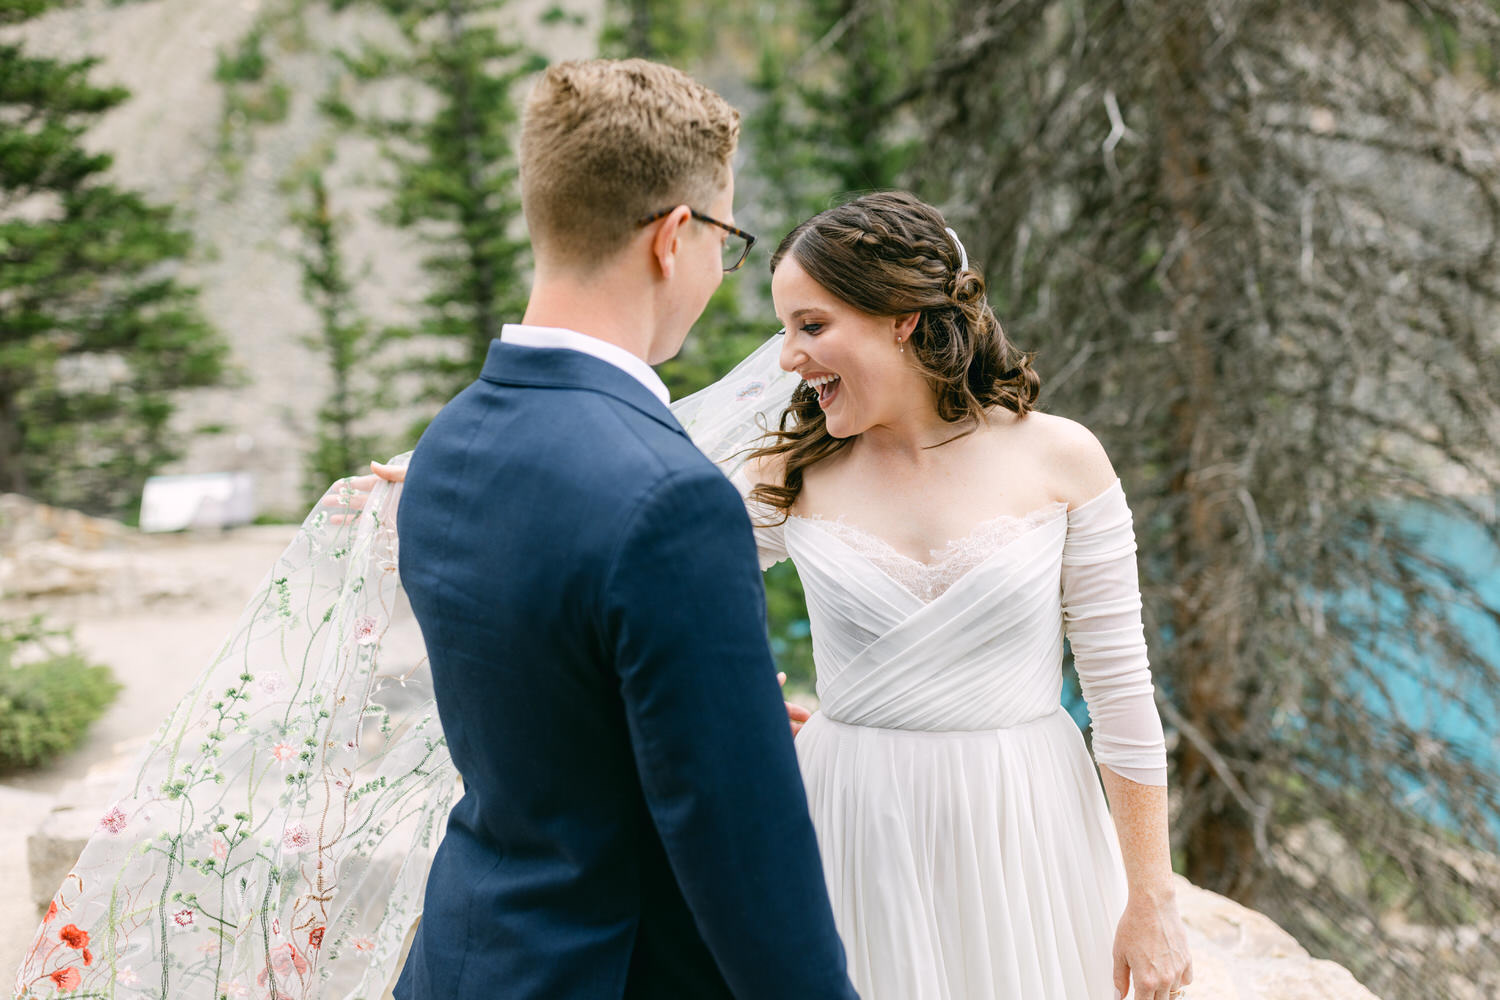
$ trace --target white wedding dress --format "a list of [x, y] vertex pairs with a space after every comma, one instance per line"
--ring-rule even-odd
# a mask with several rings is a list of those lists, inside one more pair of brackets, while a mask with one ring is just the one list
[[756, 529], [763, 566], [790, 555], [806, 589], [821, 706], [796, 741], [837, 923], [848, 952], [851, 977], [863, 1000], [1114, 1000], [1111, 947], [1127, 892], [1119, 850], [1099, 781], [1078, 727], [1061, 705], [1063, 636], [1067, 630], [1094, 721], [1095, 754], [1126, 777], [1164, 784], [1160, 726], [1144, 656], [1130, 514], [1119, 484], [1072, 512], [1059, 503], [1022, 518], [996, 518], [923, 564], [844, 522], [792, 517], [782, 526]]
[[[1079, 728], [1061, 704], [1064, 637], [1069, 640], [1092, 723], [1093, 758], [1134, 782], [1166, 785], [1165, 746], [1146, 655], [1131, 514], [1120, 482], [1073, 510], [1058, 502], [1021, 517], [997, 516], [921, 563], [844, 520], [787, 517], [747, 499], [763, 568], [790, 557], [806, 591], [820, 706], [796, 741], [834, 913], [862, 1000], [1114, 1000], [1111, 947], [1127, 893], [1121, 854], [1100, 781]], [[719, 383], [672, 407], [697, 444], [748, 494], [744, 450], [778, 417], [797, 380], [776, 369], [777, 337]]]

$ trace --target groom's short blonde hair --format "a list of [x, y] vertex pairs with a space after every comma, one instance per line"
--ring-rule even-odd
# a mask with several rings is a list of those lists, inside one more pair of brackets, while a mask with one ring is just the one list
[[519, 156], [523, 209], [537, 257], [586, 270], [606, 261], [633, 236], [642, 217], [684, 203], [699, 210], [729, 182], [741, 117], [721, 96], [676, 69], [641, 59], [562, 62], [546, 69], [524, 106]]

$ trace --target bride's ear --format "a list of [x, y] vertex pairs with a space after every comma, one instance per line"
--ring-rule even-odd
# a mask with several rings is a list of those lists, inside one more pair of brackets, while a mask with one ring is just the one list
[[910, 337], [921, 317], [920, 311], [896, 317], [894, 329], [895, 335], [903, 340]]

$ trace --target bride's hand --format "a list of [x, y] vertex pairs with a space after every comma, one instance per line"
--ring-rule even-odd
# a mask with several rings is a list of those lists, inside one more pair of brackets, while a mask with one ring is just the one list
[[1185, 995], [1183, 988], [1192, 982], [1192, 965], [1187, 944], [1186, 930], [1177, 911], [1174, 895], [1157, 896], [1132, 894], [1118, 925], [1113, 952], [1115, 984], [1118, 996], [1123, 996], [1134, 982], [1136, 1000], [1177, 1000]]
[[[784, 702], [791, 727], [792, 736], [795, 738], [803, 726], [811, 717], [812, 712], [804, 707], [791, 702]], [[788, 676], [783, 672], [779, 672], [777, 676], [779, 684], [784, 686]]]
[[351, 477], [337, 481], [319, 501], [319, 506], [339, 509], [344, 512], [331, 516], [330, 521], [334, 524], [342, 524], [358, 517], [365, 505], [379, 478], [394, 483], [403, 483], [406, 477], [406, 468], [387, 465], [373, 461], [369, 464], [373, 474]]

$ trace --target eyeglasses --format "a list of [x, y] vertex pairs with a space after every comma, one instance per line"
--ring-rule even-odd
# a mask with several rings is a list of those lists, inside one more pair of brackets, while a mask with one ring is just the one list
[[[757, 238], [745, 231], [720, 221], [696, 210], [690, 208], [691, 218], [719, 227], [731, 235], [725, 243], [722, 252], [723, 271], [729, 273], [737, 270], [742, 266]], [[637, 226], [645, 226], [670, 214], [678, 206], [674, 206], [655, 213], [639, 221]]]

